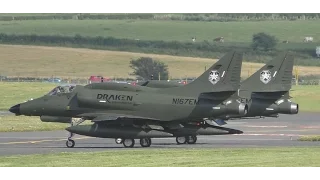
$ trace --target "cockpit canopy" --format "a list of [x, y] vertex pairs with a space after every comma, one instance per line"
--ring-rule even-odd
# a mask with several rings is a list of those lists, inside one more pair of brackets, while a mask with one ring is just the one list
[[59, 94], [70, 93], [74, 90], [75, 86], [76, 85], [60, 85], [62, 86], [58, 86], [56, 87], [47, 94], [47, 95], [51, 96]]

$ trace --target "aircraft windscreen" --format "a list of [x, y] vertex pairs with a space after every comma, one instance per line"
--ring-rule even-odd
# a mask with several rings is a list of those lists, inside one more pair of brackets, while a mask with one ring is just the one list
[[52, 96], [53, 95], [68, 93], [72, 92], [74, 90], [75, 86], [71, 85], [66, 85], [62, 86], [58, 86], [56, 87], [47, 94], [48, 95]]

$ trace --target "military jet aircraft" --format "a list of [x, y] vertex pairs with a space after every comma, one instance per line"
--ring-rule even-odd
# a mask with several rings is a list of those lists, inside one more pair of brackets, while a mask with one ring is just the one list
[[[248, 110], [248, 106], [244, 103], [237, 101], [237, 91], [239, 87], [243, 54], [235, 51], [227, 54], [194, 81], [184, 86], [168, 88], [152, 88], [144, 86], [135, 86], [127, 84], [109, 83], [101, 83], [89, 84], [84, 86], [78, 85], [72, 88], [56, 88], [45, 96], [16, 105], [10, 108], [11, 112], [17, 115], [40, 116], [43, 121], [63, 122], [68, 121], [72, 118], [82, 118], [76, 123], [65, 129], [71, 133], [66, 143], [67, 147], [74, 147], [75, 143], [71, 138], [75, 134], [105, 138], [115, 138], [117, 143], [121, 143], [126, 147], [133, 147], [135, 143], [135, 139], [140, 139], [140, 143], [142, 147], [149, 147], [151, 144], [151, 138], [164, 137], [176, 137], [177, 144], [194, 144], [197, 140], [197, 135], [209, 135], [238, 134], [243, 132], [238, 130], [204, 124], [202, 124], [203, 118], [213, 118], [227, 114], [244, 116]], [[94, 124], [84, 125], [79, 125], [86, 120], [91, 120]]]
[[250, 106], [247, 114], [243, 116], [235, 115], [223, 115], [221, 119], [247, 118], [251, 117], [255, 118], [260, 117], [277, 117], [281, 114], [297, 114], [299, 111], [299, 105], [291, 101], [290, 98], [289, 93], [292, 86], [292, 74], [294, 61], [294, 57], [292, 52], [284, 52], [277, 55], [274, 59], [270, 61], [261, 68], [251, 76], [240, 84], [239, 95], [241, 97], [241, 101], [246, 103]]
[[[299, 110], [299, 105], [295, 103], [290, 100], [289, 92], [291, 88], [292, 73], [293, 69], [294, 59], [293, 53], [289, 52], [283, 52], [278, 54], [274, 59], [270, 61], [248, 78], [240, 83], [240, 88], [238, 94], [241, 99], [241, 101], [247, 103], [249, 107], [247, 114], [243, 116], [239, 115], [224, 115], [212, 120], [207, 119], [206, 122], [212, 125], [223, 125], [227, 123], [224, 120], [251, 118], [277, 117], [281, 114], [297, 114]], [[158, 88], [166, 88], [176, 86], [183, 86], [177, 83], [173, 83], [169, 85], [166, 85], [166, 82], [148, 81], [140, 85], [144, 86]]]

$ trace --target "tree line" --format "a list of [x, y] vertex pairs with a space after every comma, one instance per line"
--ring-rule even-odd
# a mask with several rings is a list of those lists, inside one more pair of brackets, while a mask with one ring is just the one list
[[[34, 45], [56, 46], [82, 48], [99, 49], [123, 51], [157, 54], [164, 54], [182, 56], [213, 58], [218, 58], [229, 51], [236, 50], [244, 52], [246, 56], [246, 61], [257, 62], [265, 62], [278, 53], [279, 51], [274, 47], [275, 43], [273, 37], [270, 38], [264, 34], [259, 33], [253, 36], [253, 42], [254, 43], [240, 46], [236, 43], [219, 43], [206, 41], [193, 43], [195, 42], [163, 41], [140, 40], [126, 39], [122, 39], [111, 37], [104, 37], [100, 36], [94, 37], [87, 37], [79, 35], [71, 36], [49, 35], [20, 35], [0, 33], [0, 44], [11, 44]], [[315, 53], [315, 49], [294, 49], [297, 57], [305, 59], [311, 58]], [[302, 61], [298, 64], [309, 65], [309, 61]], [[311, 65], [320, 65], [317, 61], [310, 64]], [[265, 58], [257, 58], [257, 56], [261, 56]]]
[[315, 20], [320, 18], [320, 13], [199, 13], [177, 14], [163, 14], [141, 13], [134, 13], [112, 14], [104, 14], [76, 13], [72, 13], [68, 14], [64, 13], [56, 14], [45, 14], [23, 15], [4, 15], [0, 16], [0, 21], [26, 20], [52, 20], [56, 19], [65, 20], [76, 19], [74, 20], [95, 19], [115, 19], [119, 20], [128, 19], [137, 19], [170, 20], [197, 21], [218, 21], [222, 22], [233, 21], [252, 21], [275, 20]]

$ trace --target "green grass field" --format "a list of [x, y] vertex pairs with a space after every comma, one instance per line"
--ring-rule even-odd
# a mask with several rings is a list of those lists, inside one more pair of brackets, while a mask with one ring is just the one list
[[303, 136], [298, 139], [300, 141], [320, 141], [320, 135], [312, 135], [308, 136]]
[[[61, 15], [67, 15], [64, 13], [0, 13], [0, 16], [13, 16], [17, 17], [22, 16], [36, 16], [34, 15], [41, 16], [49, 16], [56, 15], [54, 16]], [[73, 15], [77, 13], [71, 13], [68, 15]]]
[[1, 88], [0, 95], [1, 99], [0, 104], [0, 110], [7, 110], [12, 106], [18, 103], [20, 103], [31, 99], [32, 98], [34, 99], [44, 95], [54, 88], [57, 85], [49, 83], [21, 83], [15, 82], [17, 83], [12, 83], [0, 82], [0, 90]]
[[314, 85], [315, 86], [309, 85], [310, 86], [305, 85], [307, 86], [293, 86], [292, 90], [289, 95], [293, 97], [292, 101], [293, 101], [299, 104], [299, 107], [300, 111], [309, 112], [320, 112], [320, 86]]
[[299, 148], [286, 147], [282, 148], [240, 148], [228, 149], [224, 148], [210, 149], [148, 149], [113, 150], [102, 152], [80, 152], [31, 155], [0, 156], [0, 166], [13, 167], [17, 166], [22, 167], [26, 166], [31, 167], [47, 166], [48, 167], [77, 167], [81, 166], [90, 167], [95, 167], [99, 166], [108, 167], [117, 167], [121, 166], [130, 167], [134, 166], [139, 167], [193, 167], [247, 167], [299, 167], [303, 166], [312, 167], [320, 167], [320, 147]]
[[[146, 56], [163, 62], [168, 65], [169, 75], [173, 78], [197, 77], [203, 73], [205, 68], [209, 68], [217, 60], [208, 58], [201, 58], [174, 56], [151, 54], [136, 53], [116, 51], [94, 50], [86, 49], [54, 47], [34, 46], [10, 45], [0, 45], [0, 75], [27, 77], [48, 77], [55, 76], [63, 78], [88, 78], [92, 75], [100, 75], [113, 78], [136, 78], [129, 74], [133, 71], [129, 66], [130, 60]], [[243, 62], [241, 75], [244, 79], [263, 66], [265, 64], [259, 63]], [[298, 67], [299, 75], [320, 75], [320, 67], [306, 66], [294, 66]]]
[[45, 123], [41, 121], [39, 117], [21, 116], [17, 116], [12, 115], [8, 116], [0, 116], [0, 124], [1, 124], [0, 128], [0, 132], [17, 132], [36, 131], [45, 131], [58, 130], [62, 130], [69, 126], [69, 124], [57, 123], [45, 122]]
[[305, 36], [313, 36], [315, 41], [319, 41], [320, 37], [320, 24], [318, 20], [306, 21], [261, 21], [253, 22], [249, 21], [245, 22], [210, 22], [188, 21], [170, 21], [148, 20], [44, 20], [29, 20], [25, 21], [7, 21], [0, 22], [0, 33], [19, 34], [55, 35], [61, 35], [72, 36], [76, 34], [87, 36], [110, 36], [118, 38], [124, 38], [146, 40], [158, 40], [171, 41], [175, 40], [180, 41], [191, 41], [191, 37], [196, 37], [198, 41], [208, 40], [211, 41], [217, 37], [223, 36], [226, 42], [251, 42], [252, 34], [259, 32], [265, 32], [276, 36], [280, 41], [287, 40], [291, 42], [302, 42]]

